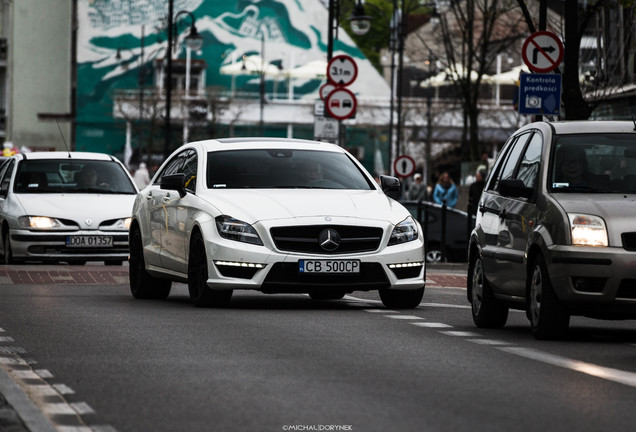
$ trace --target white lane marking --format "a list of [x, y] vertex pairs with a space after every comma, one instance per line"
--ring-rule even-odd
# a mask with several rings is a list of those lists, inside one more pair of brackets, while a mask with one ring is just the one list
[[419, 306], [432, 307], [452, 308], [465, 309], [470, 309], [471, 307], [470, 305], [466, 306], [466, 305], [443, 304], [439, 303], [423, 303]]
[[12, 337], [6, 336], [0, 336], [0, 343], [5, 342], [14, 342], [14, 339]]
[[615, 382], [636, 388], [636, 373], [600, 366], [593, 364], [571, 359], [557, 355], [551, 354], [534, 349], [519, 347], [500, 347], [496, 349], [523, 357], [539, 361], [556, 366], [561, 367]]
[[388, 309], [362, 309], [365, 311], [371, 313], [398, 313], [397, 311], [393, 311]]
[[411, 324], [419, 327], [432, 328], [452, 328], [452, 326], [447, 324], [434, 322], [413, 322], [409, 324]]
[[464, 337], [479, 337], [482, 336], [478, 334], [473, 332], [463, 331], [440, 331], [440, 333], [451, 336]]
[[72, 389], [64, 384], [53, 384], [53, 389], [54, 387], [56, 391], [62, 395], [72, 394], [76, 393]]
[[81, 416], [89, 414], [94, 414], [95, 412], [87, 403], [83, 402], [79, 402], [75, 403], [70, 404], [74, 411]]
[[384, 317], [392, 319], [405, 320], [421, 320], [424, 318], [412, 315], [384, 315]]
[[40, 377], [44, 379], [49, 379], [54, 377], [52, 373], [45, 369], [39, 369], [34, 371]]
[[493, 346], [498, 345], [511, 345], [511, 343], [499, 340], [489, 339], [467, 339], [467, 341], [483, 345], [489, 345]]

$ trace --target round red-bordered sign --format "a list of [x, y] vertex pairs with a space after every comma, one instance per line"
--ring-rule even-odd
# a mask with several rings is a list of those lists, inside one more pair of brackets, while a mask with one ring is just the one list
[[324, 84], [319, 88], [319, 93], [321, 100], [325, 101], [330, 93], [337, 88], [336, 87], [335, 85], [329, 82]]
[[325, 108], [330, 116], [339, 120], [343, 120], [349, 118], [355, 113], [357, 106], [357, 101], [355, 95], [349, 90], [345, 88], [339, 87], [330, 92], [325, 102]]
[[396, 158], [393, 165], [393, 168], [396, 175], [403, 178], [409, 177], [415, 172], [416, 166], [415, 162], [413, 158], [407, 155], [403, 155]]
[[563, 59], [564, 51], [563, 45], [558, 37], [553, 33], [546, 31], [540, 31], [532, 34], [525, 40], [522, 49], [522, 58], [527, 66], [533, 71], [539, 73], [543, 73], [552, 71], [557, 68]]
[[357, 65], [354, 59], [348, 55], [338, 55], [330, 60], [327, 66], [327, 75], [328, 81], [337, 86], [347, 86], [354, 82], [357, 77], [358, 71]]

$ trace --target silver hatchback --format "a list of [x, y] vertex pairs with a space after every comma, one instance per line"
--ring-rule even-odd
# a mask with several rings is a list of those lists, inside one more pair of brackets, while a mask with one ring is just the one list
[[469, 242], [468, 299], [472, 306], [473, 320], [478, 327], [503, 327], [507, 320], [509, 308], [525, 310], [535, 336], [540, 339], [562, 338], [568, 330], [571, 314], [604, 319], [635, 319], [636, 315], [636, 139], [635, 124], [630, 122], [581, 122], [532, 123], [516, 131], [506, 142], [490, 174], [480, 200], [476, 223]]

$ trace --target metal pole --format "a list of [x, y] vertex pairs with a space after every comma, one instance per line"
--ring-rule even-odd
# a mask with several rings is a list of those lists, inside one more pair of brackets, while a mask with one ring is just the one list
[[164, 157], [169, 157], [171, 146], [171, 107], [172, 85], [172, 59], [173, 37], [173, 12], [174, 6], [173, 4], [174, 0], [169, 0], [168, 21], [168, 36], [167, 59], [167, 74], [166, 91], [165, 114], [165, 134], [164, 153]]
[[186, 144], [189, 138], [189, 126], [188, 122], [189, 114], [189, 94], [191, 75], [191, 51], [190, 47], [186, 45], [186, 65], [185, 88], [184, 97], [185, 111], [184, 115], [183, 136], [183, 143]]
[[264, 136], [264, 113], [265, 91], [264, 73], [265, 59], [265, 44], [264, 33], [261, 32], [261, 54], [260, 77], [260, 83], [259, 87], [260, 99], [260, 109], [259, 132], [260, 136]]
[[397, 8], [397, 0], [392, 0], [393, 10], [393, 14], [390, 25], [390, 36], [389, 47], [391, 54], [390, 92], [390, 106], [389, 129], [389, 137], [390, 165], [391, 175], [395, 175], [394, 170], [393, 163], [396, 157], [396, 153], [394, 147], [394, 110], [395, 88], [395, 59], [397, 38], [395, 33], [396, 27], [394, 27]]
[[333, 41], [334, 37], [333, 32], [334, 10], [334, 2], [339, 0], [329, 0], [328, 7], [328, 32], [327, 55], [327, 62], [331, 61], [333, 54]]
[[143, 148], [142, 144], [143, 138], [143, 130], [142, 125], [144, 114], [143, 116], [144, 80], [144, 76], [145, 74], [144, 63], [145, 27], [146, 26], [142, 25], [141, 32], [141, 44], [139, 72], [138, 80], [139, 90], [139, 122], [138, 129], [139, 140], [138, 147], [139, 151], [140, 161], [143, 161]]
[[405, 33], [405, 25], [406, 21], [404, 15], [404, 1], [402, 1], [400, 11], [398, 36], [399, 62], [398, 66], [397, 89], [397, 133], [396, 145], [397, 149], [397, 155], [401, 155], [401, 149], [400, 149], [402, 137], [402, 92], [403, 70], [404, 45]]

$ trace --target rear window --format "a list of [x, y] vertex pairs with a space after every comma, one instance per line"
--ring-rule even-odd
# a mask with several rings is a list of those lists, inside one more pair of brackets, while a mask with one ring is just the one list
[[105, 161], [66, 159], [49, 159], [45, 160], [25, 160], [19, 164], [14, 183], [14, 193], [91, 193], [114, 194], [136, 194], [137, 192], [128, 175], [119, 163], [112, 161]]

